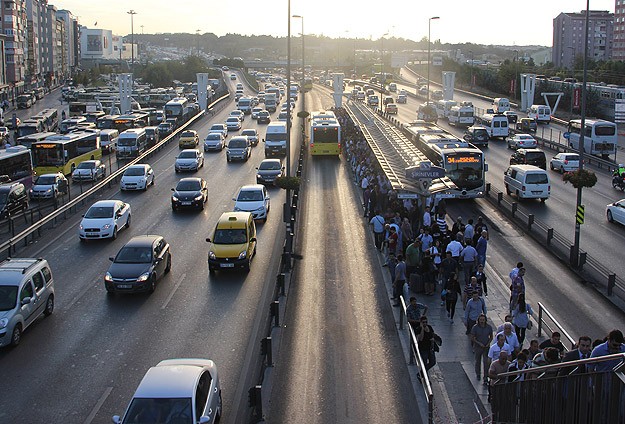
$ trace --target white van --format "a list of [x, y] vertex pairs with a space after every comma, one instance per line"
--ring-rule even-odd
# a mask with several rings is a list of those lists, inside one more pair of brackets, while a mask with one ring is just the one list
[[265, 157], [269, 157], [275, 155], [286, 155], [287, 131], [287, 127], [286, 122], [277, 122], [268, 124], [266, 131], [266, 135], [263, 141], [265, 144]]
[[550, 181], [548, 173], [542, 169], [532, 165], [512, 165], [504, 172], [504, 184], [508, 195], [515, 194], [518, 199], [539, 199], [543, 202], [550, 197]]
[[466, 105], [460, 105], [451, 107], [447, 116], [450, 125], [461, 126], [466, 126], [468, 127], [474, 125], [474, 107]]
[[535, 119], [537, 123], [541, 123], [541, 122], [549, 124], [551, 120], [551, 110], [549, 106], [545, 105], [532, 105], [527, 112], [529, 118]]
[[494, 98], [493, 105], [492, 103], [494, 112], [500, 114], [506, 111], [510, 111], [510, 103], [508, 98]]
[[509, 135], [509, 125], [508, 120], [506, 116], [502, 114], [486, 114], [479, 117], [480, 123], [487, 129], [490, 139], [500, 137], [505, 140]]
[[133, 129], [129, 129], [121, 133], [118, 138], [117, 143], [116, 155], [117, 159], [121, 159], [137, 157], [145, 151], [147, 146], [147, 135], [144, 128], [135, 128]]
[[100, 140], [101, 148], [103, 153], [110, 153], [115, 151], [118, 135], [119, 137], [119, 131], [116, 129], [104, 129], [100, 131]]

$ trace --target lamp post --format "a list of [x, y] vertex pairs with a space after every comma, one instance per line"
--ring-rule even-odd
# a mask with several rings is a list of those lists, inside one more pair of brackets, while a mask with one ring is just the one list
[[383, 101], [384, 97], [385, 78], [384, 69], [384, 44], [383, 46], [384, 37], [390, 33], [387, 32], [381, 36], [380, 65], [380, 90], [379, 109], [384, 112], [385, 110]]
[[302, 91], [304, 86], [305, 72], [305, 54], [304, 27], [304, 17], [301, 15], [294, 14], [296, 15], [292, 15], [292, 17], [297, 19], [301, 19], [301, 28], [302, 50], [302, 69], [301, 86]]
[[127, 12], [131, 17], [131, 73], [135, 72], [134, 71], [134, 19], [133, 19], [135, 14], [137, 14], [138, 13], [133, 10], [131, 10]]
[[473, 55], [473, 51], [471, 50], [469, 51], [470, 55], [470, 90], [474, 89], [473, 88], [473, 62], [474, 64]]
[[518, 76], [518, 59], [519, 51], [516, 49], [512, 51], [515, 53], [514, 63], [515, 69], [515, 77], [513, 85], [513, 93], [512, 93], [514, 98], [517, 98], [516, 92]]
[[428, 20], [428, 51], [427, 74], [427, 97], [426, 104], [429, 103], [430, 95], [430, 73], [431, 51], [431, 21], [440, 19], [439, 15], [434, 17], [430, 17]]
[[198, 58], [199, 56], [199, 50], [200, 32], [201, 31], [200, 29], [196, 29], [196, 50]]

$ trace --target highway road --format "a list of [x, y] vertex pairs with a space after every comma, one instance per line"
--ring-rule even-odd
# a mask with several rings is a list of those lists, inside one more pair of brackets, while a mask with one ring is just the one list
[[[254, 149], [251, 159], [244, 163], [227, 163], [225, 153], [207, 153], [205, 166], [195, 174], [209, 181], [209, 199], [204, 211], [172, 213], [170, 203], [171, 188], [186, 174], [175, 174], [173, 166], [178, 149], [177, 143], [172, 143], [149, 162], [155, 170], [156, 184], [145, 193], [119, 192], [117, 185], [97, 198], [119, 198], [131, 204], [133, 217], [131, 229], [121, 231], [117, 240], [80, 243], [77, 234], [80, 215], [87, 207], [19, 253], [27, 257], [45, 256], [52, 268], [56, 285], [56, 309], [52, 316], [41, 320], [27, 330], [19, 347], [0, 350], [0, 361], [3, 377], [0, 383], [0, 422], [24, 422], [105, 423], [114, 414], [122, 414], [139, 382], [149, 367], [166, 358], [195, 357], [214, 359], [219, 368], [223, 394], [224, 410], [223, 423], [247, 422], [247, 389], [257, 382], [249, 377], [258, 375], [254, 368], [259, 356], [259, 327], [265, 320], [279, 259], [280, 242], [285, 227], [281, 222], [280, 206], [284, 201], [284, 193], [279, 189], [269, 189], [273, 206], [267, 223], [258, 225], [258, 249], [250, 273], [219, 273], [209, 276], [207, 269], [207, 238], [221, 213], [233, 209], [232, 198], [240, 185], [255, 182], [255, 167], [264, 157], [262, 143]], [[109, 260], [133, 235], [160, 234], [170, 243], [173, 256], [172, 271], [160, 283], [152, 295], [106, 296], [102, 278], [110, 264]], [[222, 122], [235, 104], [231, 100], [230, 105], [209, 119], [204, 117], [195, 127], [202, 140], [213, 122]], [[243, 127], [260, 128], [247, 116]]]

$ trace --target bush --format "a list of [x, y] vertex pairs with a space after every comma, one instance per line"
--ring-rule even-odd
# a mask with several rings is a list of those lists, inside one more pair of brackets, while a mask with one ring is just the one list
[[300, 185], [300, 177], [291, 177], [281, 176], [276, 179], [275, 184], [275, 185], [283, 189], [298, 190]]
[[566, 183], [571, 183], [575, 188], [584, 187], [593, 187], [597, 182], [597, 177], [595, 173], [585, 169], [563, 173], [563, 181]]

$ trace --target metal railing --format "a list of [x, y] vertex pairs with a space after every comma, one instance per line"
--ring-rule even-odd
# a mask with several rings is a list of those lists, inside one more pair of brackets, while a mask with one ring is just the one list
[[542, 303], [538, 302], [539, 309], [537, 323], [538, 321], [537, 336], [541, 337], [543, 328], [545, 328], [550, 332], [549, 336], [551, 337], [552, 334], [557, 331], [563, 336], [570, 345], [570, 349], [565, 343], [564, 346], [567, 351], [575, 349], [576, 342], [558, 321]]

